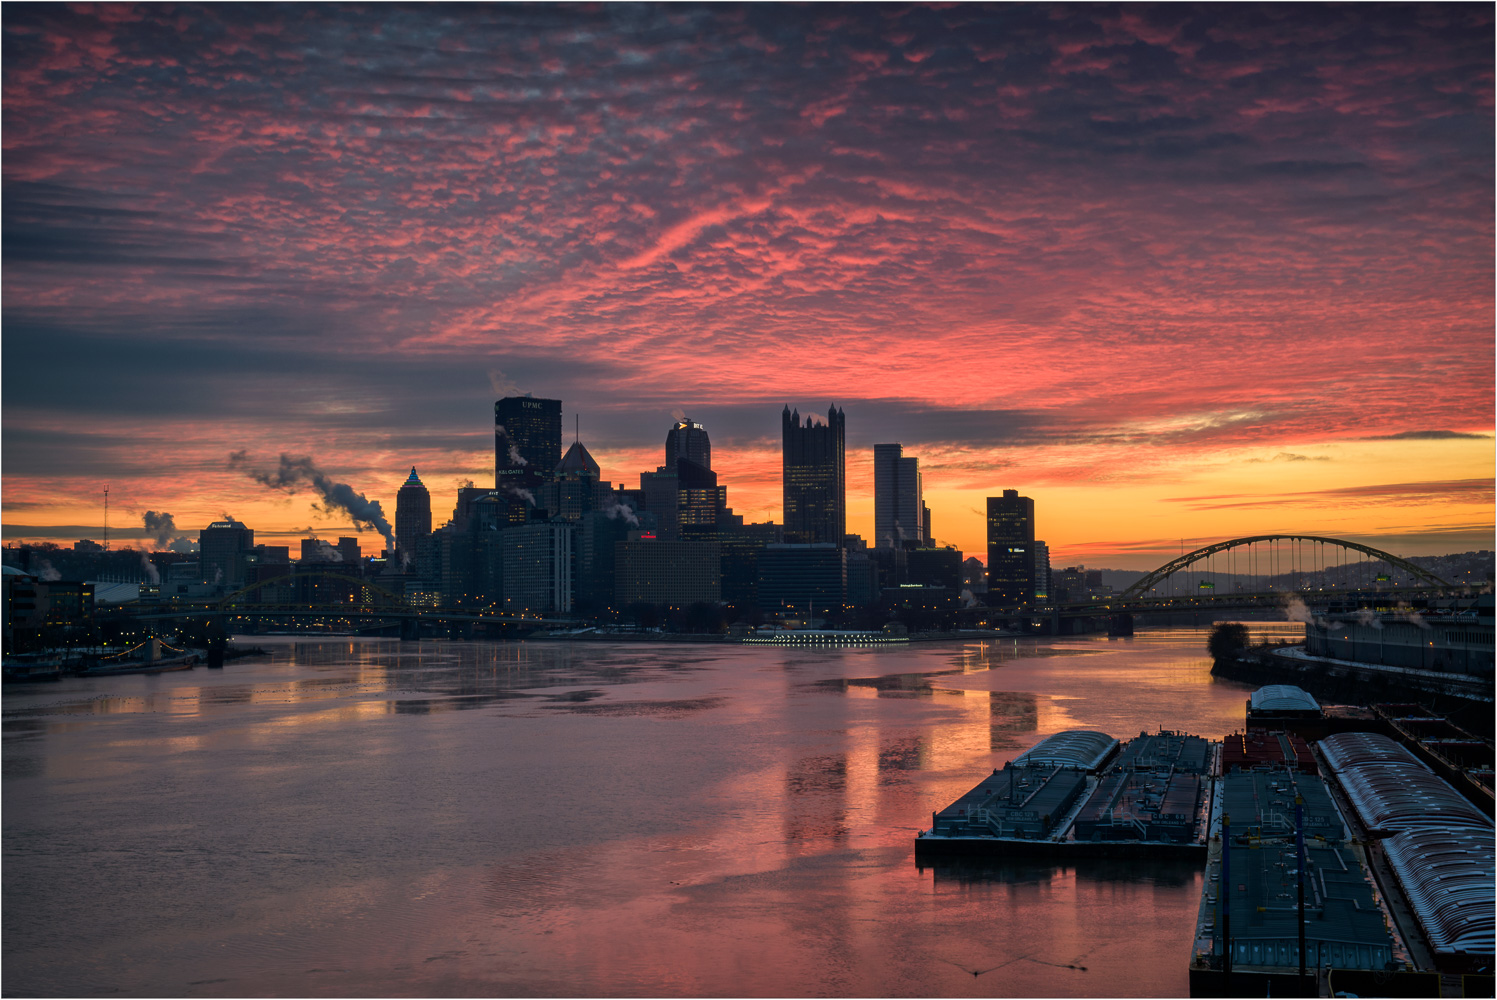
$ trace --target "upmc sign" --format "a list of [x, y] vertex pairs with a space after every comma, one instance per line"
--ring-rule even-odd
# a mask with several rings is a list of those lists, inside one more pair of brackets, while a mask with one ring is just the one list
[[522, 407], [529, 409], [542, 409], [542, 405], [538, 402], [526, 401], [522, 401]]

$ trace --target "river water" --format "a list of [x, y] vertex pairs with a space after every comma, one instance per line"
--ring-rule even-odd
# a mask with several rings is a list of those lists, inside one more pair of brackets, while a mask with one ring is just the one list
[[1247, 686], [1211, 678], [1202, 629], [1138, 633], [1136, 637], [1001, 640], [829, 651], [687, 644], [477, 643], [254, 637], [270, 656], [231, 662], [227, 669], [5, 686], [3, 710], [3, 991], [6, 995], [1041, 996], [1183, 996], [1201, 875], [1188, 864], [1031, 863], [923, 870], [914, 864], [913, 838], [938, 809], [1047, 734], [1082, 726], [1124, 737], [1165, 727], [1217, 738], [1242, 726]]

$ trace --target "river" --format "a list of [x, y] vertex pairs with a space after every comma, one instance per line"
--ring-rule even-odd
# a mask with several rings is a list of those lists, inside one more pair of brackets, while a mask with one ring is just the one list
[[3, 990], [6, 995], [1041, 996], [1183, 996], [1201, 876], [1190, 864], [1031, 863], [961, 869], [916, 867], [912, 841], [934, 811], [1049, 733], [1082, 726], [1124, 737], [1165, 727], [1217, 738], [1242, 726], [1248, 686], [1211, 678], [1202, 629], [1141, 632], [1128, 640], [1093, 636], [820, 651], [710, 644], [480, 643], [254, 637], [270, 656], [231, 662], [227, 669], [5, 686], [3, 710]]

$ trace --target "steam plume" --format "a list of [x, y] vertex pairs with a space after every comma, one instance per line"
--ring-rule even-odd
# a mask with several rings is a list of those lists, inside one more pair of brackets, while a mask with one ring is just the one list
[[1290, 595], [1286, 607], [1286, 620], [1292, 622], [1302, 622], [1308, 624], [1324, 625], [1324, 620], [1316, 617], [1301, 598], [1297, 595]]
[[1407, 621], [1424, 630], [1431, 628], [1419, 613], [1419, 612], [1401, 600], [1395, 609], [1395, 614], [1399, 619]]
[[[160, 573], [146, 551], [142, 549], [140, 555], [143, 568], [147, 574], [150, 584], [159, 584], [161, 581]], [[147, 518], [149, 522], [150, 512], [147, 512]]]
[[515, 396], [519, 394], [518, 385], [501, 370], [496, 368], [487, 371], [493, 394], [501, 398]]
[[378, 501], [371, 501], [347, 484], [335, 482], [308, 457], [293, 458], [282, 452], [276, 471], [268, 472], [246, 468], [248, 461], [247, 452], [240, 451], [229, 454], [229, 468], [243, 469], [250, 478], [268, 487], [294, 494], [304, 485], [309, 485], [317, 491], [325, 509], [345, 511], [352, 520], [356, 529], [362, 531], [366, 524], [384, 536], [388, 550], [393, 552], [396, 548], [393, 530]]
[[172, 514], [165, 512], [158, 513], [148, 509], [143, 516], [144, 527], [148, 535], [154, 539], [158, 550], [166, 546], [177, 529]]
[[523, 466], [529, 464], [520, 454], [516, 445], [510, 438], [504, 425], [496, 425], [496, 435], [502, 436], [508, 448], [508, 458], [512, 465], [517, 466]]
[[526, 489], [508, 484], [503, 484], [500, 488], [500, 492], [525, 500], [532, 508], [538, 504], [533, 493]]
[[602, 512], [610, 519], [617, 519], [622, 518], [628, 524], [635, 527], [639, 527], [639, 521], [633, 509], [627, 505], [615, 500], [608, 505], [602, 508]]

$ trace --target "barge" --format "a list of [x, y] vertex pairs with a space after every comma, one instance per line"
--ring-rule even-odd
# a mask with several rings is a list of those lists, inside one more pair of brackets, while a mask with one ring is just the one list
[[916, 836], [916, 863], [957, 858], [990, 859], [1019, 857], [1205, 859], [1205, 837], [1213, 793], [1217, 746], [1201, 738], [1163, 730], [1156, 734], [1143, 733], [1124, 744], [1105, 733], [1073, 729], [1050, 736], [932, 816], [932, 827]]

